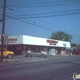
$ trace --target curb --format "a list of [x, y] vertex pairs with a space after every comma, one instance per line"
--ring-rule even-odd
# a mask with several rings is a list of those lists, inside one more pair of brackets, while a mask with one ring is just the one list
[[0, 66], [2, 64], [13, 63], [20, 62], [17, 60], [9, 60], [5, 59], [5, 60], [2, 61], [4, 62], [0, 62]]

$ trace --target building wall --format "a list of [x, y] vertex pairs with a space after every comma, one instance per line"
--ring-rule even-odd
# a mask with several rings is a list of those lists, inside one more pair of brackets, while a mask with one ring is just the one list
[[[23, 53], [26, 52], [31, 48], [31, 51], [37, 50], [41, 50], [49, 52], [50, 48], [52, 47], [56, 49], [57, 47], [58, 49], [62, 47], [66, 48], [70, 48], [71, 46], [70, 47], [70, 42], [63, 41], [50, 39], [43, 38], [30, 36], [22, 35], [17, 35], [15, 36], [8, 36], [8, 50], [11, 50], [15, 52], [15, 54], [22, 54], [23, 51]], [[0, 46], [1, 44], [1, 36], [0, 38]]]
[[[65, 47], [70, 48], [71, 47], [70, 42], [62, 41], [50, 39], [42, 38], [37, 37], [27, 36], [23, 35], [23, 44], [33, 45], [46, 46], [61, 47]], [[53, 42], [51, 43], [47, 42], [47, 40], [49, 40]], [[56, 42], [58, 43], [55, 43]]]
[[19, 45], [9, 45], [7, 46], [7, 50], [15, 52], [14, 53], [14, 55], [21, 55], [22, 53], [22, 45], [18, 44]]
[[[9, 46], [11, 43], [11, 45], [18, 44], [31, 45], [42, 46], [46, 46], [59, 47], [65, 47], [70, 48], [71, 47], [70, 42], [63, 41], [50, 39], [43, 38], [30, 36], [22, 35], [18, 35], [14, 36], [8, 36], [8, 42]], [[1, 43], [1, 35], [0, 37], [0, 45]]]
[[[23, 44], [23, 35], [17, 35], [15, 36], [8, 36], [8, 44], [14, 45], [15, 44]], [[1, 43], [1, 35], [0, 37], [0, 45]], [[4, 37], [4, 39], [5, 39], [5, 38]], [[4, 44], [5, 44], [5, 43], [4, 42]]]

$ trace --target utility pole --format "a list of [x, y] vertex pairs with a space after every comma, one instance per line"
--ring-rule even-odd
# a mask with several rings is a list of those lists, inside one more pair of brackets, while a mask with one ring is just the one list
[[8, 35], [5, 35], [5, 48], [7, 51], [8, 39]]
[[4, 45], [4, 41], [5, 31], [5, 18], [6, 6], [6, 0], [4, 0], [3, 9], [3, 18], [2, 29], [1, 42], [1, 62], [3, 62], [3, 54], [4, 50], [3, 52]]

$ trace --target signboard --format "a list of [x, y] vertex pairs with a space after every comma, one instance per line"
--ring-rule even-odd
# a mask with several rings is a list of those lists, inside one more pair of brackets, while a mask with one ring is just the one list
[[[17, 38], [9, 38], [8, 41], [8, 43], [15, 43], [17, 40]], [[4, 42], [5, 44], [5, 39]], [[0, 40], [1, 42], [1, 38]]]
[[17, 38], [10, 38], [9, 40], [8, 38], [8, 43], [13, 43], [17, 41]]
[[47, 40], [47, 44], [48, 43], [51, 45], [55, 45], [59, 42], [58, 41], [52, 40]]
[[65, 43], [63, 43], [63, 46], [66, 47], [68, 45]]

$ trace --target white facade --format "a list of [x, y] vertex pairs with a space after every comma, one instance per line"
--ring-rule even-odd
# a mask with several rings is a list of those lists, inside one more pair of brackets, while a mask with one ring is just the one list
[[[9, 36], [8, 39], [8, 44], [20, 44], [33, 45], [46, 46], [60, 47], [65, 47], [70, 48], [71, 46], [70, 47], [70, 42], [63, 41], [50, 39], [43, 38], [30, 36], [22, 35], [19, 35], [15, 36]], [[0, 38], [0, 45], [1, 43], [1, 36]], [[55, 44], [55, 45], [54, 46], [54, 44]]]
[[[23, 44], [23, 35], [17, 35], [15, 36], [8, 36], [8, 44]], [[0, 37], [0, 45], [1, 43], [1, 35]]]

